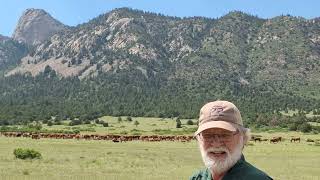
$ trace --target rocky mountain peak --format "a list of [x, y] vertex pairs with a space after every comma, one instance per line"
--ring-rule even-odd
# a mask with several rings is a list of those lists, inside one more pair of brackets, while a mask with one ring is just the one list
[[67, 29], [68, 27], [52, 17], [52, 16], [45, 11], [41, 9], [28, 9], [23, 12], [23, 13], [19, 20], [15, 30], [13, 36], [12, 36], [14, 40], [32, 45], [35, 45], [40, 43], [44, 41], [54, 34], [60, 31]]

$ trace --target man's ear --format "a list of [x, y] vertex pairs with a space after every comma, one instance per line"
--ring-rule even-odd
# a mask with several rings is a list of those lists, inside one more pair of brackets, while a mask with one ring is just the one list
[[247, 142], [247, 137], [244, 135], [242, 136], [243, 140], [243, 144], [242, 149], [244, 149], [244, 146], [247, 144], [248, 140]]
[[247, 136], [246, 136], [243, 134], [242, 136], [244, 144], [247, 144]]
[[199, 134], [195, 136], [196, 139], [199, 143], [200, 140]]
[[203, 142], [200, 138], [199, 134], [195, 136], [198, 143], [198, 144], [202, 145], [203, 143]]
[[249, 141], [251, 138], [251, 136], [250, 129], [245, 129], [247, 130], [242, 133], [244, 145], [246, 145]]

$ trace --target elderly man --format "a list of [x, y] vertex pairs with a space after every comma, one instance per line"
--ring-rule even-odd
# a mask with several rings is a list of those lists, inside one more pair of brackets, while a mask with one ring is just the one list
[[246, 161], [242, 153], [245, 143], [249, 140], [250, 134], [249, 129], [244, 128], [241, 115], [238, 109], [233, 103], [226, 101], [214, 101], [206, 104], [200, 109], [199, 125], [198, 129], [195, 133], [196, 138], [197, 138], [201, 153], [206, 169], [198, 172], [191, 177], [190, 180], [271, 180], [272, 178]]

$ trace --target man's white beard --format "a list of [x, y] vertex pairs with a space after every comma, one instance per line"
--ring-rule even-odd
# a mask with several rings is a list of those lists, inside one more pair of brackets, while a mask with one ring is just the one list
[[[211, 170], [215, 174], [219, 174], [223, 173], [227, 171], [241, 158], [243, 146], [243, 140], [241, 137], [238, 144], [232, 153], [225, 147], [213, 148], [209, 148], [206, 150], [204, 150], [203, 146], [200, 144], [199, 144], [202, 157], [204, 163], [207, 168]], [[209, 156], [208, 153], [217, 151], [222, 151], [226, 152], [227, 157], [223, 159], [219, 159], [212, 157]]]

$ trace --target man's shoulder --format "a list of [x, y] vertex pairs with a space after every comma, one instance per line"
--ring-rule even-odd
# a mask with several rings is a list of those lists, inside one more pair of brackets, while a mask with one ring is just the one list
[[241, 170], [241, 174], [246, 178], [244, 179], [261, 180], [272, 180], [272, 178], [266, 174], [266, 173], [259, 169], [254, 166], [248, 162], [245, 161], [242, 165], [243, 166], [239, 169], [243, 169]]
[[273, 180], [272, 178], [262, 171], [258, 169], [253, 170], [255, 171], [247, 171], [244, 175], [245, 179], [251, 180], [249, 179], [256, 180]]
[[209, 173], [208, 169], [201, 169], [203, 170], [199, 170], [190, 177], [189, 180], [209, 180], [213, 179], [211, 177], [210, 171]]

